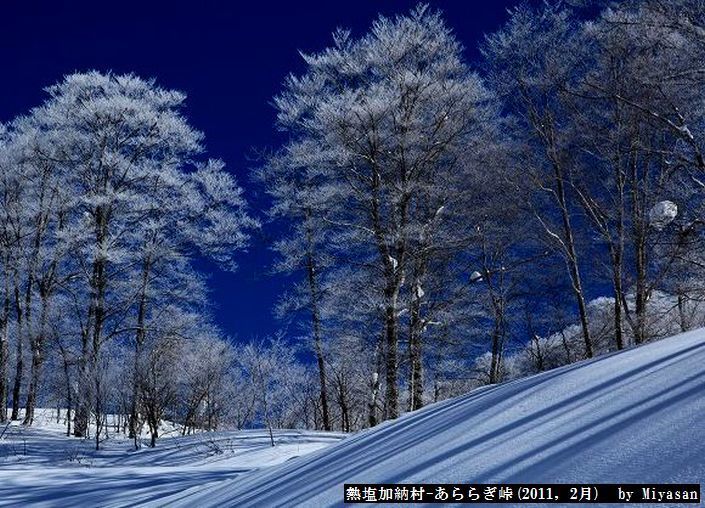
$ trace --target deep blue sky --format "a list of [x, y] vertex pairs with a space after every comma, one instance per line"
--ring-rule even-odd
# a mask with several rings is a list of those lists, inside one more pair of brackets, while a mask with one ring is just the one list
[[[355, 36], [364, 33], [379, 13], [390, 15], [407, 12], [417, 4], [417, 0], [286, 1], [140, 1], [3, 1], [0, 7], [0, 122], [5, 122], [39, 104], [44, 98], [43, 88], [59, 80], [64, 74], [94, 69], [119, 73], [132, 72], [144, 78], [154, 77], [161, 86], [188, 93], [186, 114], [194, 126], [205, 133], [208, 156], [222, 158], [244, 187], [256, 214], [266, 201], [247, 178], [255, 150], [276, 146], [279, 137], [273, 127], [274, 111], [270, 103], [287, 74], [304, 69], [297, 51], [317, 51], [329, 45], [335, 27], [350, 28]], [[212, 279], [217, 321], [229, 335], [244, 339], [271, 334], [279, 328], [270, 311], [286, 281], [267, 275], [272, 257], [267, 248], [270, 235], [266, 227], [251, 249], [240, 257], [240, 271], [235, 274], [213, 273]], [[426, 2], [442, 10], [447, 21], [464, 44], [469, 61], [477, 58], [477, 44], [484, 34], [497, 29], [506, 18], [506, 8], [516, 4], [518, 0], [439, 0]]]

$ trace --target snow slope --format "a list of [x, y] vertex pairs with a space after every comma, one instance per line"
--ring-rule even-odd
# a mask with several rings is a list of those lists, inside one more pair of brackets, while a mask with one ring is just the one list
[[209, 483], [157, 501], [153, 506], [325, 506], [342, 504], [343, 482], [405, 483], [422, 482], [437, 483], [564, 482], [643, 483], [705, 483], [705, 330], [698, 330], [637, 348], [562, 368], [524, 379], [478, 390], [462, 397], [442, 402], [348, 438], [328, 448], [280, 465], [239, 476], [234, 480]]
[[13, 423], [0, 441], [0, 506], [24, 507], [47, 506], [85, 506], [90, 507], [137, 506], [192, 487], [219, 480], [230, 479], [257, 468], [271, 466], [330, 445], [341, 439], [344, 434], [307, 431], [275, 431], [276, 447], [271, 448], [269, 434], [263, 430], [204, 433], [160, 439], [155, 449], [143, 448], [135, 452], [130, 441], [114, 437], [104, 442], [100, 453], [93, 450], [94, 442], [65, 437], [65, 427], [54, 423], [40, 412], [36, 427], [26, 428]]

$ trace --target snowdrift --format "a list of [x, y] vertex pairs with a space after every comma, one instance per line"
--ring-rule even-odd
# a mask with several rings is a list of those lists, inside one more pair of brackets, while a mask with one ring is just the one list
[[523, 483], [597, 482], [608, 483], [699, 483], [705, 481], [705, 330], [698, 330], [637, 348], [575, 364], [520, 380], [477, 390], [458, 398], [438, 403], [351, 437], [321, 451], [276, 466], [244, 474], [235, 479], [198, 486], [159, 501], [158, 506], [341, 506], [345, 482], [404, 483], [422, 482], [435, 483]]

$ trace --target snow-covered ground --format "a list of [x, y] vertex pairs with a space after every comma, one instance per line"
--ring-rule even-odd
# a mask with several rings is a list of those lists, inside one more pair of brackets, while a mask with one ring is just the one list
[[640, 347], [497, 386], [480, 389], [462, 397], [445, 401], [350, 437], [333, 446], [291, 462], [246, 474], [232, 480], [200, 486], [155, 502], [153, 506], [319, 506], [342, 505], [344, 483], [496, 483], [561, 482], [642, 483], [705, 483], [705, 331], [699, 330]]
[[0, 441], [0, 506], [26, 507], [35, 506], [101, 506], [138, 506], [149, 501], [159, 503], [163, 497], [193, 487], [216, 481], [230, 480], [253, 469], [271, 466], [331, 445], [342, 438], [344, 434], [306, 431], [275, 431], [276, 448], [271, 447], [268, 433], [261, 430], [208, 433], [162, 438], [155, 449], [144, 448], [135, 451], [130, 441], [118, 436], [105, 441], [100, 452], [93, 450], [94, 442], [65, 437], [65, 427], [55, 423], [50, 411], [39, 411], [34, 428], [26, 428], [13, 423]]
[[138, 506], [326, 506], [343, 504], [343, 483], [478, 483], [567, 482], [640, 483], [705, 483], [705, 330], [699, 330], [647, 345], [497, 386], [479, 389], [465, 396], [445, 401], [337, 442], [341, 435], [312, 432], [279, 431], [277, 448], [269, 447], [267, 434], [261, 431], [209, 434], [163, 439], [156, 450], [129, 451], [128, 443], [110, 440], [101, 454], [90, 451], [90, 444], [61, 437], [56, 428], [23, 429], [14, 426], [0, 443], [0, 504], [4, 506]]

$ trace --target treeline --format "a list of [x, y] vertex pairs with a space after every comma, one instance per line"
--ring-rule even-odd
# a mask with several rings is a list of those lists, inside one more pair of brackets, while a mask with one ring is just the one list
[[287, 333], [277, 338], [240, 344], [223, 337], [211, 318], [206, 284], [193, 261], [206, 258], [231, 270], [259, 224], [246, 207], [242, 191], [222, 162], [203, 158], [204, 137], [183, 116], [184, 96], [133, 76], [92, 73], [71, 75], [49, 89], [46, 103], [1, 128], [0, 139], [0, 421], [21, 416], [30, 425], [38, 403], [70, 408], [67, 432], [102, 441], [107, 413], [120, 415], [120, 430], [138, 440], [145, 425], [155, 442], [164, 418], [181, 424], [182, 432], [228, 426], [302, 427], [353, 431], [485, 384], [497, 383], [705, 325], [702, 207], [705, 195], [704, 118], [705, 5], [694, 0], [639, 0], [570, 7], [561, 2], [515, 7], [503, 27], [483, 40], [480, 60], [471, 67], [464, 49], [441, 15], [422, 5], [406, 16], [378, 18], [364, 36], [336, 30], [331, 47], [304, 57], [305, 72], [288, 77], [273, 103], [286, 141], [255, 171], [254, 180], [272, 198], [264, 223], [275, 238], [276, 270], [294, 281], [275, 309]]
[[229, 368], [227, 353], [232, 347], [211, 322], [203, 277], [192, 267], [194, 258], [209, 258], [227, 270], [235, 267], [234, 256], [245, 247], [257, 222], [248, 215], [241, 190], [219, 160], [202, 160], [203, 135], [190, 126], [181, 112], [185, 97], [134, 76], [93, 73], [71, 75], [46, 90], [49, 98], [41, 105], [3, 127], [0, 133], [0, 345], [0, 421], [18, 418], [23, 407], [23, 423], [31, 425], [38, 400], [69, 409], [67, 432], [86, 438], [92, 421], [97, 447], [101, 443], [106, 412], [125, 414], [125, 431], [136, 438], [147, 425], [154, 441], [165, 413], [191, 427], [214, 428], [223, 410], [219, 405], [227, 397]]
[[300, 326], [298, 336], [316, 360], [318, 393], [315, 426], [352, 431], [482, 384], [493, 383], [635, 345], [703, 324], [702, 202], [705, 189], [704, 118], [705, 5], [696, 1], [639, 0], [571, 7], [560, 1], [511, 9], [506, 25], [483, 39], [479, 64], [471, 68], [460, 43], [441, 15], [422, 5], [406, 16], [377, 18], [369, 32], [357, 38], [343, 29], [334, 32], [332, 46], [304, 57], [305, 71], [289, 77], [274, 102], [286, 141], [256, 173], [274, 202], [267, 217], [285, 231], [276, 244], [279, 271], [300, 277], [277, 306], [280, 316]]

